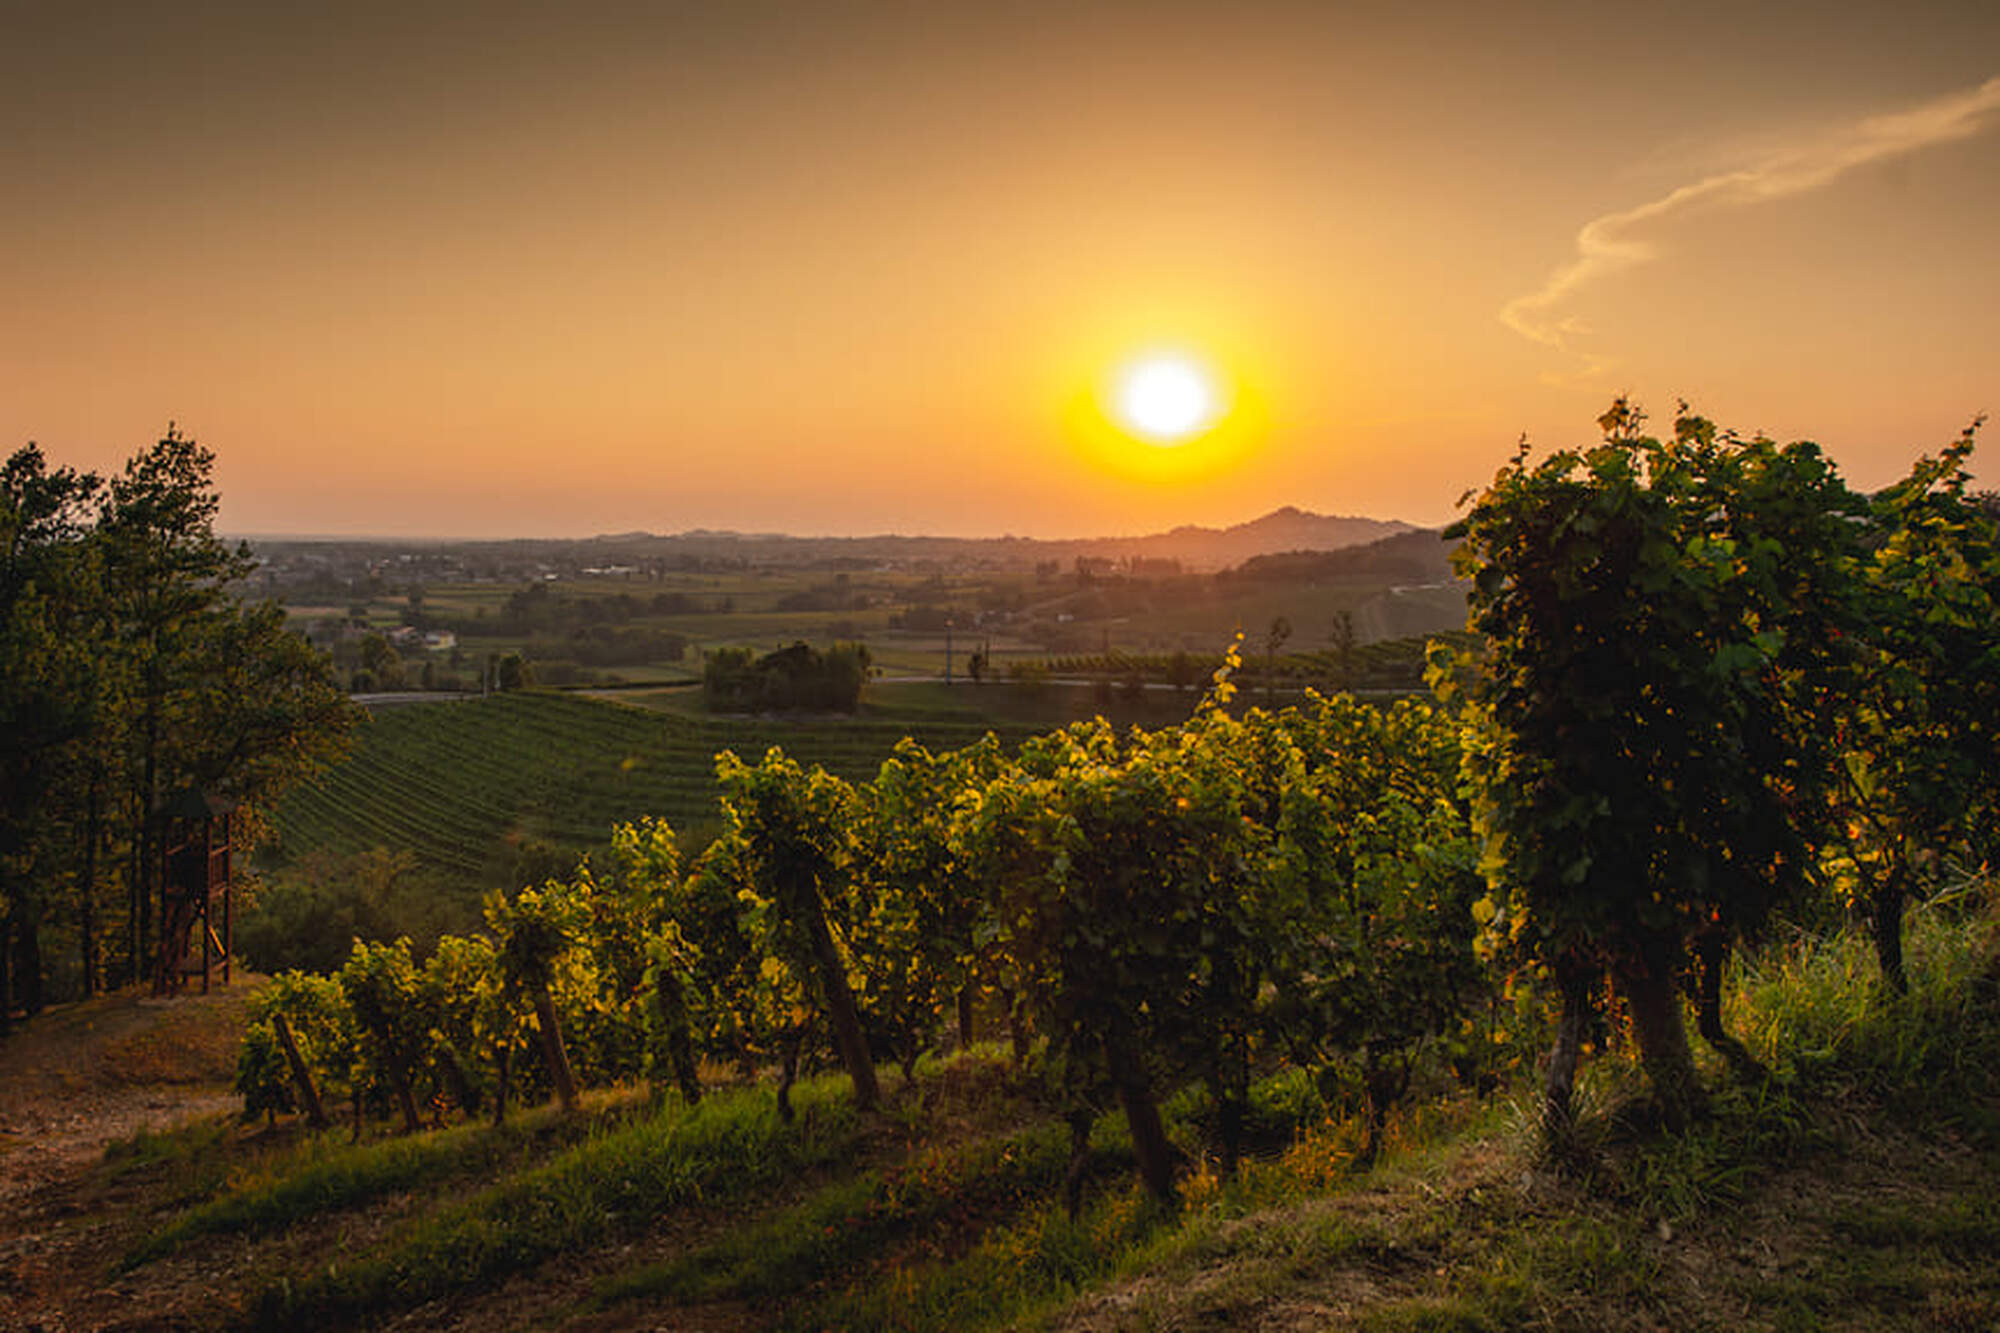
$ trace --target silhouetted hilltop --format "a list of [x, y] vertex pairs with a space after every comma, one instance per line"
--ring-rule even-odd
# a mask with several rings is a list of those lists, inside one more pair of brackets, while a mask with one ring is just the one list
[[1224, 569], [1261, 555], [1289, 551], [1329, 551], [1416, 530], [1408, 523], [1362, 517], [1320, 515], [1288, 505], [1256, 519], [1222, 529], [1186, 524], [1167, 532], [1141, 535], [1048, 540], [1017, 537], [981, 538], [884, 535], [851, 538], [796, 536], [697, 529], [670, 535], [631, 533], [595, 537], [572, 545], [592, 550], [591, 559], [607, 564], [687, 557], [729, 557], [756, 563], [819, 564], [835, 561], [900, 562], [919, 560], [987, 565], [1030, 565], [1051, 559], [1067, 565], [1078, 558], [1125, 560], [1173, 560], [1192, 572]]
[[250, 540], [271, 573], [293, 581], [315, 571], [326, 578], [377, 575], [390, 581], [511, 580], [598, 574], [640, 576], [670, 569], [785, 567], [840, 571], [890, 566], [972, 570], [1029, 569], [1052, 562], [1067, 571], [1079, 560], [1110, 562], [1155, 573], [1210, 573], [1281, 553], [1326, 553], [1424, 531], [1402, 521], [1317, 514], [1288, 506], [1247, 522], [1222, 528], [1187, 525], [1154, 534], [1049, 540], [1019, 537], [973, 538], [884, 534], [864, 537], [799, 536], [697, 528], [672, 535], [635, 531], [577, 539], [442, 540], [430, 538], [256, 536]]
[[1286, 583], [1310, 583], [1347, 580], [1414, 585], [1445, 583], [1454, 579], [1449, 557], [1455, 543], [1446, 541], [1438, 530], [1414, 529], [1376, 540], [1329, 550], [1295, 549], [1253, 556], [1234, 569], [1225, 571], [1224, 577], [1247, 582]]

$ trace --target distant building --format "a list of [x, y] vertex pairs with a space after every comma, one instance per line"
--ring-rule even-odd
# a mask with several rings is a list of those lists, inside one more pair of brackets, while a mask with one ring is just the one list
[[449, 651], [457, 647], [456, 633], [448, 630], [428, 631], [423, 636], [423, 645], [426, 650], [434, 652]]

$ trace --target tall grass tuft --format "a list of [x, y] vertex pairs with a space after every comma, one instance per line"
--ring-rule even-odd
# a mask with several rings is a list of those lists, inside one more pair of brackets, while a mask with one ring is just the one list
[[1900, 997], [1881, 982], [1868, 938], [1855, 930], [1827, 937], [1805, 935], [1765, 950], [1739, 971], [1734, 1010], [1747, 1040], [1784, 1079], [1795, 1078], [1824, 1092], [1903, 1098], [1916, 1091], [1928, 1106], [1951, 1115], [1972, 1087], [1988, 1078], [2000, 1049], [2000, 884], [1987, 880], [1950, 903], [1922, 903], [1909, 913], [1905, 946], [1910, 989]]
[[[1069, 1138], [1063, 1125], [1047, 1123], [1010, 1134], [961, 1146], [925, 1149], [897, 1168], [871, 1172], [826, 1187], [799, 1204], [759, 1223], [734, 1230], [717, 1242], [662, 1263], [623, 1274], [602, 1288], [602, 1304], [642, 1298], [682, 1302], [784, 1296], [867, 1268], [870, 1258], [923, 1230], [930, 1244], [945, 1236], [1000, 1222], [1059, 1190], [1069, 1161]], [[1115, 1155], [1101, 1152], [1092, 1163], [1098, 1176], [1121, 1170], [1125, 1164]]]
[[352, 1323], [462, 1290], [476, 1289], [564, 1254], [644, 1229], [671, 1207], [740, 1196], [841, 1156], [854, 1148], [861, 1130], [844, 1075], [803, 1083], [791, 1093], [797, 1116], [791, 1125], [779, 1119], [770, 1090], [746, 1089], [709, 1096], [691, 1110], [673, 1102], [652, 1116], [595, 1134], [543, 1164], [408, 1224], [371, 1256], [351, 1266], [331, 1265], [299, 1282], [277, 1282], [261, 1292], [250, 1315], [255, 1325], [268, 1328]]
[[564, 1129], [565, 1123], [547, 1112], [530, 1112], [503, 1129], [472, 1123], [428, 1134], [357, 1144], [342, 1143], [336, 1133], [313, 1136], [211, 1200], [184, 1213], [136, 1245], [120, 1263], [124, 1272], [172, 1253], [199, 1236], [218, 1234], [266, 1235], [316, 1215], [358, 1207], [390, 1194], [468, 1175], [496, 1172], [517, 1161], [545, 1132]]

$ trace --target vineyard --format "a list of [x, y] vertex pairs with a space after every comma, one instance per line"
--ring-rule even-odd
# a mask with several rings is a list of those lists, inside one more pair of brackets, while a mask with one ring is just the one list
[[504, 885], [521, 863], [523, 848], [544, 850], [543, 862], [559, 861], [606, 842], [614, 824], [656, 814], [684, 829], [701, 829], [717, 820], [715, 756], [726, 748], [753, 757], [774, 744], [848, 778], [870, 775], [899, 739], [913, 731], [928, 743], [951, 747], [974, 740], [985, 728], [947, 719], [914, 726], [863, 721], [796, 722], [699, 718], [553, 693], [528, 692], [382, 710], [363, 728], [351, 757], [286, 796], [275, 811], [278, 855], [291, 860], [315, 850], [347, 855], [381, 847], [408, 852], [444, 882], [479, 891]]
[[[1434, 639], [1465, 650], [1475, 646], [1475, 637], [1460, 631], [1427, 638], [1400, 638], [1355, 645], [1348, 649], [1263, 655], [1253, 652], [1236, 665], [1236, 679], [1245, 686], [1281, 685], [1291, 689], [1352, 690], [1422, 693], [1428, 644]], [[1223, 661], [1223, 654], [1147, 654], [1112, 652], [1062, 655], [1015, 664], [1015, 671], [1036, 670], [1055, 677], [1079, 677], [1116, 681], [1140, 680], [1191, 689], [1208, 680]]]
[[[547, 1315], [580, 1302], [628, 1323], [714, 1306], [799, 1328], [957, 1328], [1024, 1321], [1117, 1274], [1228, 1255], [1268, 1261], [1264, 1282], [1301, 1282], [1331, 1264], [1382, 1302], [1380, 1328], [1600, 1327], [1642, 1309], [1633, 1327], [1741, 1326], [1746, 1309], [1782, 1309], [1773, 1326], [1817, 1326], [1856, 1306], [1897, 1327], [1926, 1290], [1949, 1293], [1925, 1326], [1991, 1327], [2000, 1118], [2000, 897], [1991, 873], [2000, 803], [2000, 527], [1965, 491], [1971, 433], [1875, 497], [1849, 491], [1814, 447], [1727, 436], [1692, 416], [1655, 441], [1622, 402], [1604, 417], [1604, 446], [1505, 469], [1458, 527], [1480, 651], [1440, 641], [1426, 651], [1433, 701], [1313, 694], [1285, 709], [1234, 706], [1241, 656], [1226, 653], [1186, 721], [1120, 731], [1100, 718], [1035, 735], [929, 744], [851, 726], [727, 725], [534, 696], [414, 711], [392, 723], [402, 763], [496, 789], [484, 804], [422, 803], [423, 779], [322, 786], [376, 801], [366, 838], [456, 828], [470, 875], [481, 837], [583, 842], [629, 798], [647, 811], [574, 870], [485, 898], [483, 928], [435, 942], [358, 940], [337, 970], [280, 974], [252, 1002], [235, 1078], [247, 1116], [365, 1139], [386, 1118], [405, 1136], [372, 1149], [313, 1147], [270, 1179], [229, 1186], [125, 1254], [128, 1270], [174, 1259], [205, 1234], [279, 1235], [291, 1220], [502, 1168], [333, 1264], [311, 1256], [249, 1290], [237, 1313], [261, 1327], [430, 1323], [539, 1282]], [[1720, 1208], [1767, 1226], [1758, 1184], [1788, 1170], [1799, 1192], [1831, 1152], [1870, 1159], [1870, 1197], [1830, 1196], [1828, 1232], [1800, 1242], [1843, 1259], [1801, 1274], [1712, 1222]], [[1414, 1143], [1478, 1128], [1506, 1139], [1409, 1219], [1324, 1203]], [[696, 795], [719, 795], [713, 837], [685, 841], [663, 814]], [[1264, 1306], [1223, 1282], [1202, 1322], [1223, 1327]], [[1174, 1325], [1155, 1308], [1085, 1326]], [[1707, 1226], [1701, 1253], [1670, 1259], [1664, 1245]]]

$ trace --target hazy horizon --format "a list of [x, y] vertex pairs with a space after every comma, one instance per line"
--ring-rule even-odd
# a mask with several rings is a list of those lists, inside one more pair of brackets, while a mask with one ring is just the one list
[[1051, 536], [1032, 536], [1016, 531], [990, 532], [943, 532], [911, 529], [858, 533], [807, 532], [721, 528], [703, 525], [675, 530], [624, 529], [599, 531], [573, 535], [542, 533], [481, 534], [458, 536], [429, 533], [297, 532], [225, 530], [219, 534], [228, 541], [466, 544], [517, 542], [616, 540], [629, 537], [659, 540], [704, 536], [815, 541], [924, 540], [1075, 542], [1124, 541], [1171, 534], [1182, 529], [1219, 532], [1247, 526], [1291, 510], [1309, 518], [1399, 524], [1414, 529], [1442, 526], [1409, 523], [1397, 517], [1349, 513], [1333, 514], [1282, 505], [1251, 517], [1227, 523], [1176, 523], [1164, 528], [1127, 532], [1070, 533]]
[[[1960, 3], [1698, 4], [1661, 15], [1555, 0], [1501, 10], [1457, 0], [1417, 9], [1292, 3], [947, 7], [769, 1], [675, 10], [626, 3], [353, 5], [322, 14], [231, 0], [190, 11], [132, 3], [24, 6], [0, 55], [0, 169], [21, 188], [0, 222], [0, 276], [16, 314], [0, 332], [0, 442], [111, 470], [174, 422], [218, 453], [223, 526], [246, 532], [581, 536], [633, 530], [1068, 537], [1228, 525], [1282, 506], [1442, 525], [1527, 434], [1542, 449], [1584, 443], [1607, 401], [1629, 393], [1663, 426], [1680, 398], [1728, 428], [1820, 441], [1858, 488], [1882, 486], [2000, 402], [2000, 272], [1991, 238], [2000, 182], [2000, 6]], [[1164, 443], [1116, 399], [1121, 374], [1165, 348], [1211, 379], [1191, 434]]]

